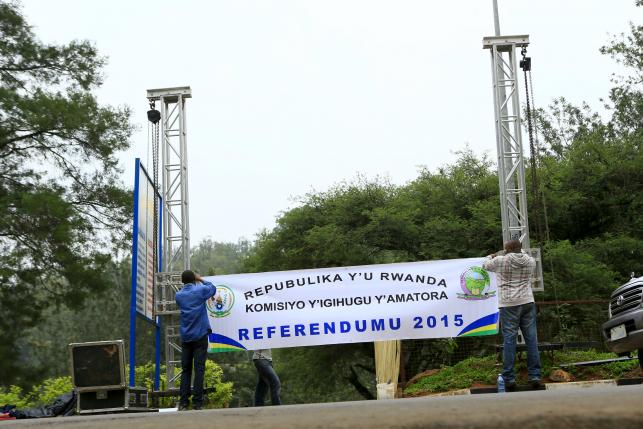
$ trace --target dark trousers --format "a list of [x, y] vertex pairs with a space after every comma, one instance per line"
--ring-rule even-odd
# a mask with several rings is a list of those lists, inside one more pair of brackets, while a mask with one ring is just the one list
[[[193, 407], [202, 407], [203, 403], [203, 389], [205, 369], [205, 362], [207, 357], [208, 335], [206, 335], [199, 340], [191, 342], [181, 342], [182, 349], [181, 358], [182, 368], [180, 388], [180, 400], [179, 405], [186, 408], [189, 404], [189, 398], [192, 392]], [[193, 393], [191, 388], [192, 368], [194, 364], [194, 380]]]
[[536, 307], [534, 302], [510, 307], [502, 307], [499, 309], [500, 313], [500, 318], [501, 330], [504, 342], [503, 353], [503, 370], [502, 375], [506, 383], [515, 383], [514, 367], [516, 351], [516, 341], [518, 333], [518, 328], [522, 331], [527, 349], [527, 355], [528, 377], [530, 381], [539, 381], [541, 378], [541, 365], [538, 346], [536, 319]]
[[255, 392], [255, 406], [264, 406], [264, 402], [267, 391], [270, 390], [271, 401], [272, 405], [281, 405], [280, 394], [280, 389], [281, 387], [279, 378], [273, 368], [271, 361], [266, 359], [255, 359], [253, 361], [258, 373], [258, 381]]

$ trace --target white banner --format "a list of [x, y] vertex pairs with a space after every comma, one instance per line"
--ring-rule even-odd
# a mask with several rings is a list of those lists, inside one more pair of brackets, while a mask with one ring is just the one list
[[207, 304], [212, 331], [209, 352], [274, 348], [385, 340], [456, 337], [497, 334], [498, 330], [498, 314], [495, 276], [481, 268], [483, 258], [362, 266], [205, 277], [217, 287], [219, 300], [211, 299]]

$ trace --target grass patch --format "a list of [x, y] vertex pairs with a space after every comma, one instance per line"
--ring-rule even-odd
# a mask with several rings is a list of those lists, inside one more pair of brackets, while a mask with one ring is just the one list
[[451, 367], [444, 367], [437, 373], [431, 376], [425, 377], [420, 379], [415, 383], [404, 390], [405, 394], [411, 395], [415, 395], [423, 393], [435, 393], [466, 388], [470, 387], [475, 384], [495, 384], [498, 372], [495, 356], [488, 356], [484, 357], [472, 357], [464, 360]]
[[[468, 388], [478, 385], [495, 385], [498, 374], [502, 371], [501, 364], [496, 361], [496, 355], [480, 357], [472, 357], [459, 362], [455, 365], [442, 367], [437, 373], [421, 378], [403, 390], [406, 395], [415, 396]], [[577, 381], [621, 378], [637, 371], [639, 364], [637, 359], [629, 361], [613, 363], [587, 367], [569, 367], [564, 369]], [[543, 381], [547, 381], [551, 371], [558, 368], [562, 364], [615, 358], [616, 354], [591, 350], [565, 350], [554, 352], [554, 359], [553, 363], [550, 354], [541, 352], [541, 358]], [[515, 369], [518, 384], [527, 384], [526, 354], [522, 353], [521, 359], [517, 359]]]

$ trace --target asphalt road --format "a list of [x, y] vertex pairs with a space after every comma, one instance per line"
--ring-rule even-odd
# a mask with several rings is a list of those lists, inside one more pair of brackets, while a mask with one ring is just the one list
[[643, 429], [643, 385], [632, 386], [583, 388], [552, 391], [515, 392], [511, 393], [415, 398], [380, 401], [364, 401], [254, 408], [227, 409], [164, 413], [118, 414], [0, 422], [0, 428], [83, 428], [98, 429], [133, 428], [137, 429], [190, 428], [270, 429], [275, 428], [300, 428], [304, 429], [329, 428], [442, 428], [503, 428], [520, 429], [543, 428], [551, 429], [580, 428]]

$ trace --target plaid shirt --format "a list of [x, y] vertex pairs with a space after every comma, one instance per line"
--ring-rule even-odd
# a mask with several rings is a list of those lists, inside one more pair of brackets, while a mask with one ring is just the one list
[[498, 307], [504, 307], [515, 306], [529, 303], [534, 301], [530, 278], [536, 265], [535, 259], [524, 253], [509, 253], [503, 256], [488, 257], [483, 264], [483, 268], [488, 271], [495, 272], [498, 278], [498, 288], [499, 292]]
[[252, 359], [254, 360], [261, 359], [272, 361], [272, 354], [271, 349], [259, 349], [254, 351]]

